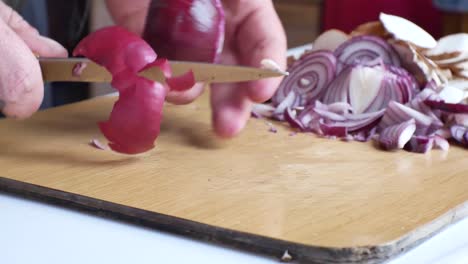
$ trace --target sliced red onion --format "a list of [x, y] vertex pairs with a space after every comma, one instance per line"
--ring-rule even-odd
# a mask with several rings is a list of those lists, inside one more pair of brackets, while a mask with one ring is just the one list
[[453, 115], [455, 123], [455, 124], [460, 125], [466, 127], [468, 127], [468, 114], [455, 114]]
[[348, 134], [348, 130], [346, 126], [339, 126], [326, 124], [321, 121], [320, 120], [319, 125], [320, 129], [323, 135], [328, 136], [336, 137], [341, 138], [346, 138]]
[[107, 146], [102, 143], [97, 139], [92, 139], [89, 144], [94, 147], [101, 150], [107, 150], [108, 148]]
[[435, 132], [435, 136], [437, 136], [441, 137], [445, 139], [448, 139], [452, 137], [451, 132], [449, 128], [448, 128], [445, 127], [440, 129]]
[[357, 141], [362, 142], [366, 142], [372, 139], [376, 134], [376, 126], [373, 127], [373, 128], [367, 131], [366, 130], [362, 130], [354, 134], [354, 140]]
[[425, 88], [418, 94], [417, 94], [415, 98], [405, 105], [409, 107], [430, 117], [434, 119], [435, 120], [440, 120], [440, 116], [441, 117], [439, 112], [432, 109], [427, 105], [423, 102], [429, 98], [438, 98], [438, 96], [435, 92], [435, 91], [429, 88]]
[[315, 112], [323, 119], [325, 124], [332, 126], [339, 127], [346, 127], [349, 133], [357, 133], [362, 131], [367, 132], [369, 131], [377, 125], [383, 115], [385, 110], [383, 110], [371, 113], [361, 114], [353, 114], [337, 115], [337, 114], [321, 110], [315, 109]]
[[[397, 102], [390, 102], [380, 123], [379, 126], [381, 130], [387, 127], [401, 123], [409, 120], [414, 119], [417, 127], [416, 135], [426, 135], [429, 128], [433, 123], [438, 121], [428, 116], [408, 107]], [[441, 126], [444, 124], [440, 124]]]
[[345, 102], [338, 102], [327, 105], [320, 102], [321, 101], [316, 101], [315, 104], [315, 108], [327, 111], [329, 111], [336, 114], [340, 114], [340, 115], [353, 113], [353, 109], [349, 103]]
[[179, 76], [177, 76], [166, 78], [166, 82], [169, 87], [170, 87], [171, 91], [185, 91], [191, 88], [195, 85], [195, 78], [194, 74], [192, 70], [189, 71]]
[[435, 135], [434, 138], [434, 147], [438, 148], [444, 151], [448, 151], [450, 147], [449, 143], [446, 138], [442, 137], [438, 135]]
[[353, 113], [366, 113], [378, 111], [386, 108], [389, 102], [393, 100], [402, 103], [406, 103], [414, 97], [417, 85], [415, 80], [409, 77], [407, 72], [394, 66], [376, 65], [372, 66], [357, 65], [345, 68], [329, 86], [324, 96], [323, 100], [325, 104], [330, 104], [338, 102], [349, 102], [353, 109]]
[[297, 111], [294, 109], [288, 108], [285, 110], [284, 117], [285, 121], [289, 123], [291, 127], [295, 128], [299, 128], [301, 130], [305, 130], [305, 128], [302, 122], [298, 119], [297, 115]]
[[291, 90], [287, 96], [284, 99], [276, 108], [274, 112], [274, 118], [278, 120], [283, 121], [284, 119], [284, 113], [287, 108], [294, 108], [298, 106], [299, 104], [299, 98], [300, 97], [296, 96], [295, 92]]
[[270, 122], [266, 122], [266, 124], [267, 124], [269, 128], [268, 131], [272, 133], [277, 133], [278, 131], [275, 126], [271, 123]]
[[85, 62], [78, 62], [78, 64], [77, 62], [73, 68], [72, 73], [72, 75], [75, 77], [80, 77], [83, 71], [87, 66], [87, 63]]
[[302, 123], [302, 128], [300, 128], [304, 131], [319, 131], [319, 121], [321, 118], [319, 114], [314, 110], [316, 106], [312, 105], [310, 105], [303, 109], [297, 116], [297, 120], [301, 125]]
[[434, 143], [434, 137], [420, 136], [413, 136], [409, 142], [405, 145], [404, 149], [411, 152], [418, 153], [426, 153], [431, 150], [433, 149]]
[[273, 117], [274, 111], [275, 111], [275, 107], [272, 106], [267, 104], [254, 104], [251, 112], [252, 116], [256, 118], [269, 118]]
[[327, 105], [338, 102], [345, 102], [349, 103], [348, 97], [348, 93], [350, 84], [351, 73], [354, 67], [347, 67], [341, 71], [331, 82], [327, 88], [324, 95], [322, 100], [324, 104], [328, 104]]
[[[368, 131], [372, 129], [379, 123], [385, 112], [384, 108], [382, 110], [370, 113], [356, 114], [346, 114], [344, 115], [347, 120], [346, 123], [350, 132], [363, 131]], [[338, 125], [341, 122], [337, 122]]]
[[168, 78], [172, 76], [172, 69], [169, 62], [166, 58], [157, 58], [156, 60], [146, 65], [141, 71], [147, 70], [148, 69], [152, 67], [156, 67], [160, 69], [165, 77], [166, 78]]
[[171, 89], [179, 91], [188, 89], [194, 85], [195, 81], [192, 72], [176, 77], [172, 77], [170, 68], [166, 60], [156, 60], [157, 55], [148, 43], [135, 34], [119, 26], [112, 26], [95, 31], [80, 41], [72, 53], [76, 56], [84, 56], [107, 69], [112, 75], [111, 85], [119, 91], [119, 98], [115, 104], [108, 120], [98, 124], [101, 131], [108, 141], [111, 149], [124, 154], [136, 154], [148, 151], [154, 148], [154, 143], [160, 132], [160, 125], [162, 118], [162, 110], [166, 95], [169, 89], [161, 84], [138, 75], [142, 70], [156, 66], [161, 68]]
[[289, 75], [284, 78], [279, 86], [277, 91], [273, 97], [272, 100], [275, 105], [280, 105], [292, 91], [298, 99], [297, 106], [305, 106], [305, 105], [321, 98], [330, 82], [335, 78], [336, 59], [332, 52], [321, 50], [307, 53], [291, 65], [288, 70]]
[[138, 36], [119, 26], [112, 26], [100, 29], [85, 37], [76, 47], [73, 52], [73, 56], [84, 56], [97, 63], [103, 66], [113, 75], [119, 74], [120, 72], [127, 71], [137, 73], [155, 60], [157, 56], [151, 46], [144, 41]]
[[444, 101], [430, 100], [429, 99], [424, 101], [424, 103], [434, 109], [438, 109], [444, 111], [452, 113], [463, 114], [468, 114], [468, 105], [459, 103], [460, 104], [445, 103]]
[[453, 125], [450, 129], [451, 130], [451, 134], [453, 138], [454, 139], [458, 142], [462, 144], [463, 146], [468, 147], [468, 128], [461, 126], [457, 125]]
[[399, 57], [395, 50], [383, 39], [375, 36], [361, 35], [363, 36], [357, 36], [350, 39], [339, 46], [334, 53], [338, 60], [337, 69], [338, 74], [347, 66], [358, 64], [362, 65], [380, 58], [384, 63], [397, 66], [401, 65]]
[[438, 94], [439, 98], [446, 103], [457, 104], [461, 102], [465, 99], [465, 93], [464, 91], [453, 86], [447, 85], [446, 84]]
[[379, 136], [379, 143], [381, 147], [387, 150], [403, 149], [406, 144], [410, 141], [416, 130], [416, 124], [414, 119], [411, 119], [402, 123], [390, 126], [382, 130]]

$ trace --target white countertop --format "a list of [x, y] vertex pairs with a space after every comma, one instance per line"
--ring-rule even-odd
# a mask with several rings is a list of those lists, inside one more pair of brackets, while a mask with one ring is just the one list
[[[226, 264], [233, 263], [265, 264], [272, 263], [279, 263], [276, 259], [272, 259], [177, 236], [84, 213], [43, 203], [11, 196], [0, 192], [0, 264], [50, 264], [61, 263], [74, 264], [107, 263], [120, 264], [137, 263], [141, 264], [170, 263], [221, 263]], [[464, 264], [468, 263], [468, 219], [454, 225], [412, 250], [389, 263], [393, 264], [436, 263]]]

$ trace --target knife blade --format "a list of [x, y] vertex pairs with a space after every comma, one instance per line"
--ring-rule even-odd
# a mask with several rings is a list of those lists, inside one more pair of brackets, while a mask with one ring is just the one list
[[[223, 83], [251, 81], [267, 78], [280, 77], [286, 74], [282, 72], [268, 69], [259, 68], [203, 63], [179, 61], [169, 61], [173, 72], [173, 76], [177, 76], [191, 70], [194, 72], [196, 82]], [[102, 82], [106, 83], [111, 81], [111, 75], [105, 68], [85, 58], [39, 58], [39, 62], [42, 72], [44, 82]], [[165, 79], [161, 71], [157, 67], [153, 67], [141, 72], [140, 75], [156, 81], [163, 82]], [[74, 74], [74, 68], [84, 64], [85, 65], [80, 74]]]

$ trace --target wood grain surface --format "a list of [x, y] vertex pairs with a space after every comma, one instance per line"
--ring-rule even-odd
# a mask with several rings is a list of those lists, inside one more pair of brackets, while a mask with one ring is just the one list
[[427, 155], [380, 151], [371, 144], [320, 139], [310, 134], [291, 135], [288, 127], [276, 123], [279, 133], [271, 133], [265, 120], [251, 119], [246, 129], [240, 136], [230, 140], [220, 140], [212, 134], [207, 96], [203, 96], [196, 103], [185, 106], [166, 105], [162, 132], [153, 151], [137, 156], [126, 156], [89, 147], [88, 142], [95, 137], [104, 141], [95, 123], [106, 119], [116, 98], [104, 97], [44, 111], [25, 121], [0, 120], [0, 189], [56, 201], [145, 223], [156, 228], [278, 256], [286, 249], [299, 261], [342, 263], [365, 261], [371, 263], [383, 261], [417, 244], [468, 213], [465, 203], [468, 199], [468, 151], [454, 146], [447, 152], [433, 151]]

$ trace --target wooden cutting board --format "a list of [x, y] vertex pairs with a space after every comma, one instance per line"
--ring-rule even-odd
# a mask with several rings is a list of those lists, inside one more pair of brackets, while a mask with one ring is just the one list
[[277, 124], [278, 133], [272, 133], [264, 120], [252, 119], [243, 133], [234, 140], [220, 140], [212, 134], [207, 95], [194, 104], [185, 106], [166, 105], [162, 132], [153, 151], [139, 156], [126, 156], [89, 147], [88, 142], [93, 138], [102, 139], [95, 122], [107, 119], [116, 97], [104, 97], [41, 112], [26, 121], [0, 120], [0, 190], [61, 204], [187, 236], [279, 257], [287, 250], [293, 259], [305, 262], [349, 263], [356, 262], [379, 263], [413, 247], [450, 224], [467, 215], [468, 185], [468, 151], [454, 146], [448, 153], [436, 150], [426, 155], [404, 152], [382, 152], [369, 143], [345, 142], [321, 139], [309, 134], [291, 135], [288, 127]]

